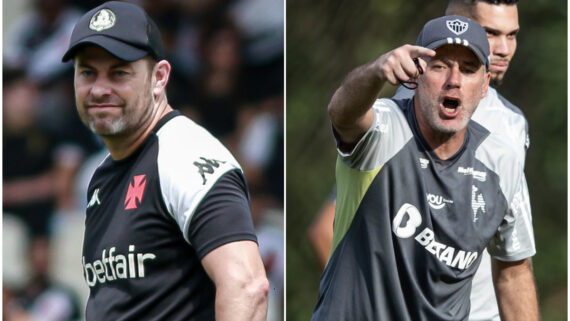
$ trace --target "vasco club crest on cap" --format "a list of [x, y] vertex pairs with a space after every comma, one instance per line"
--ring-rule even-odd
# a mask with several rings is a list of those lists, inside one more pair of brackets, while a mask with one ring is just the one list
[[100, 31], [108, 29], [114, 26], [116, 20], [116, 16], [111, 10], [107, 9], [102, 9], [93, 15], [90, 21], [89, 28], [95, 31]]
[[456, 20], [447, 20], [446, 23], [448, 29], [457, 35], [459, 35], [467, 31], [469, 24], [458, 19], [454, 19]]

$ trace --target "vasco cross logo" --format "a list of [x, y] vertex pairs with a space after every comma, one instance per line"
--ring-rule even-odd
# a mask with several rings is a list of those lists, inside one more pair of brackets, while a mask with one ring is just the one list
[[142, 202], [143, 197], [146, 184], [147, 180], [145, 174], [139, 175], [134, 176], [132, 182], [129, 184], [127, 192], [124, 203], [125, 205], [125, 210], [136, 209]]
[[213, 174], [214, 172], [214, 168], [218, 168], [220, 165], [220, 163], [224, 163], [226, 162], [212, 159], [207, 159], [203, 157], [199, 158], [203, 161], [201, 162], [196, 161], [192, 163], [197, 167], [200, 174], [203, 180], [203, 185], [205, 185], [207, 181], [205, 174]]

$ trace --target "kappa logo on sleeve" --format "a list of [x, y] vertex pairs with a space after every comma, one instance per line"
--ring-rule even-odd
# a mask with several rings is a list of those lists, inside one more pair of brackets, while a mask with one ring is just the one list
[[87, 206], [87, 208], [91, 208], [93, 206], [100, 205], [101, 203], [99, 199], [99, 195], [100, 189], [98, 188], [96, 188], [93, 193], [91, 198]]
[[142, 202], [147, 180], [146, 179], [146, 174], [141, 175], [137, 175], [133, 177], [133, 179], [129, 185], [128, 188], [124, 203], [125, 205], [125, 210], [136, 209]]
[[203, 180], [203, 185], [205, 185], [207, 181], [206, 176], [206, 174], [213, 174], [215, 170], [215, 168], [219, 168], [221, 162], [222, 164], [226, 162], [222, 161], [221, 161], [213, 159], [208, 159], [204, 157], [200, 157], [201, 162], [197, 161], [193, 162], [193, 166], [194, 164], [198, 169], [198, 171], [201, 176]]

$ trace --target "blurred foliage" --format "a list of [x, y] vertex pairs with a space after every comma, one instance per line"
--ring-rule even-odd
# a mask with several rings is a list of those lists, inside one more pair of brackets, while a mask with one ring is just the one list
[[[414, 43], [420, 29], [428, 20], [444, 14], [447, 1], [342, 0], [318, 1], [286, 0], [287, 25], [287, 142], [287, 320], [308, 320], [316, 303], [320, 271], [306, 236], [307, 228], [334, 185], [334, 165], [336, 153], [326, 109], [329, 99], [346, 74], [354, 68], [405, 43]], [[519, 5], [520, 33], [518, 37], [518, 50], [502, 85], [498, 90], [510, 101], [521, 108], [529, 121], [531, 141], [526, 163], [526, 173], [531, 195], [537, 249], [534, 266], [542, 317], [547, 321], [567, 320], [567, 76], [567, 1], [522, 1]], [[387, 86], [380, 95], [391, 96], [396, 88]]]

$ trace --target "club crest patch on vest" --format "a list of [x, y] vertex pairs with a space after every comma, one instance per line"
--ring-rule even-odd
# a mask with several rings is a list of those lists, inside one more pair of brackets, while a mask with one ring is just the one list
[[447, 20], [446, 23], [447, 28], [455, 34], [460, 35], [467, 31], [468, 29], [469, 24], [458, 19], [454, 19], [456, 20]]
[[90, 29], [98, 32], [101, 31], [106, 30], [114, 26], [116, 20], [116, 16], [111, 10], [107, 9], [102, 9], [93, 15], [90, 21], [89, 26]]

